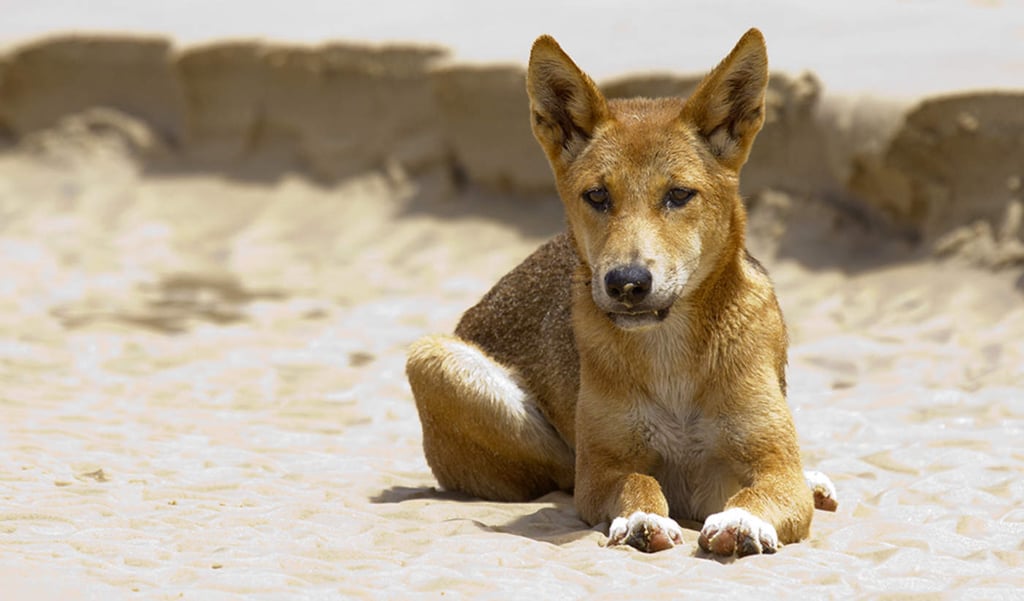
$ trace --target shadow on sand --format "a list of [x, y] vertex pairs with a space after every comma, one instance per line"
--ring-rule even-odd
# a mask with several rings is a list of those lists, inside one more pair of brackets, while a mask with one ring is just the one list
[[[472, 516], [473, 511], [467, 510], [465, 519], [482, 531], [508, 534], [558, 546], [569, 544], [587, 538], [594, 539], [594, 553], [617, 552], [644, 554], [628, 546], [605, 548], [608, 523], [602, 523], [590, 528], [578, 515], [570, 493], [554, 492], [522, 505], [545, 505], [503, 524], [487, 524]], [[411, 501], [426, 500], [467, 504], [492, 503], [460, 492], [443, 491], [435, 487], [420, 487], [392, 486], [371, 497], [370, 502], [378, 504], [398, 504]], [[702, 524], [690, 521], [681, 521], [688, 543], [663, 553], [682, 553], [690, 557], [715, 561], [721, 564], [729, 564], [737, 561], [737, 557], [721, 557], [703, 551], [695, 542]]]
[[[571, 495], [561, 492], [553, 492], [521, 506], [543, 505], [530, 513], [522, 515], [508, 522], [500, 524], [488, 524], [471, 517], [472, 511], [467, 511], [466, 519], [473, 522], [475, 526], [484, 531], [509, 534], [555, 545], [563, 545], [585, 538], [595, 536], [607, 524], [591, 528], [579, 518], [574, 507]], [[433, 487], [415, 487], [393, 486], [370, 498], [372, 503], [401, 503], [420, 500], [430, 500], [463, 503], [470, 505], [481, 503], [494, 504], [460, 492], [443, 491]]]

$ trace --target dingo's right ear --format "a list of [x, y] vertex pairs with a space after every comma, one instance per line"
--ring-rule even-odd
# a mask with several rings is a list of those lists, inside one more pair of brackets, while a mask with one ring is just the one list
[[527, 78], [527, 89], [530, 101], [533, 132], [553, 165], [568, 163], [581, 151], [593, 134], [598, 124], [609, 116], [606, 100], [589, 76], [580, 70], [552, 37], [545, 35], [538, 38], [532, 47]]

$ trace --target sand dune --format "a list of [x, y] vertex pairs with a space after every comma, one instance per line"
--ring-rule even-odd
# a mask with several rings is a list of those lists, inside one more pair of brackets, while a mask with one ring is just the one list
[[[444, 49], [286, 46], [228, 42], [181, 49], [161, 39], [63, 37], [11, 49], [0, 72], [0, 251], [5, 269], [0, 285], [0, 575], [7, 598], [223, 598], [451, 596], [564, 598], [729, 595], [877, 596], [928, 593], [990, 599], [1019, 594], [1024, 563], [1024, 456], [1019, 443], [1024, 425], [1024, 306], [1021, 302], [1022, 93], [973, 93], [903, 104], [826, 101], [815, 78], [775, 77], [767, 125], [747, 171], [751, 246], [771, 269], [791, 331], [790, 396], [806, 464], [829, 473], [840, 489], [840, 510], [816, 515], [812, 539], [768, 556], [723, 563], [696, 555], [696, 531], [688, 531], [687, 546], [651, 556], [602, 546], [603, 534], [579, 521], [566, 494], [553, 494], [526, 504], [493, 504], [438, 491], [421, 453], [419, 425], [403, 372], [405, 347], [422, 334], [445, 331], [502, 274], [563, 225], [540, 153], [528, 136], [521, 67], [473, 67], [447, 60]], [[603, 83], [610, 94], [684, 92], [692, 78], [635, 76]]]

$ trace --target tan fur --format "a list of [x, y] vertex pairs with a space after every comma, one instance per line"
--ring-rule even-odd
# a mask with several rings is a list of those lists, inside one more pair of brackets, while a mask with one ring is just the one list
[[[803, 475], [795, 430], [785, 400], [786, 332], [770, 279], [745, 250], [745, 212], [738, 191], [738, 175], [764, 118], [767, 61], [761, 32], [750, 30], [690, 98], [608, 100], [549, 36], [538, 38], [531, 53], [528, 83], [534, 134], [550, 160], [570, 230], [543, 246], [503, 279], [462, 318], [453, 337], [431, 337], [414, 344], [406, 368], [422, 422], [426, 457], [441, 486], [495, 500], [526, 500], [555, 489], [573, 490], [580, 515], [590, 524], [612, 522], [612, 544], [624, 542], [645, 550], [659, 550], [680, 541], [672, 518], [700, 521], [729, 509], [741, 509], [772, 526], [783, 544], [807, 537], [814, 503]], [[745, 527], [735, 511], [708, 520], [699, 542], [706, 550], [723, 554], [775, 551], [771, 534]], [[673, 190], [696, 192], [681, 206], [668, 202]], [[649, 293], [638, 275], [614, 284], [637, 269], [650, 275]]]

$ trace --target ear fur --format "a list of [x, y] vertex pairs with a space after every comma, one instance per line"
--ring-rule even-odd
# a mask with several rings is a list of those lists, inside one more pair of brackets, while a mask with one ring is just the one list
[[738, 172], [747, 159], [753, 142], [765, 119], [765, 97], [768, 81], [767, 53], [763, 36], [759, 30], [752, 28], [745, 33], [728, 56], [705, 77], [687, 101], [683, 110], [683, 117], [695, 124], [714, 154], [722, 164]]
[[573, 62], [552, 37], [545, 35], [538, 38], [532, 47], [527, 77], [527, 90], [530, 100], [533, 132], [552, 164], [567, 163], [577, 156], [592, 136], [598, 125], [609, 116], [606, 100], [592, 80]]

